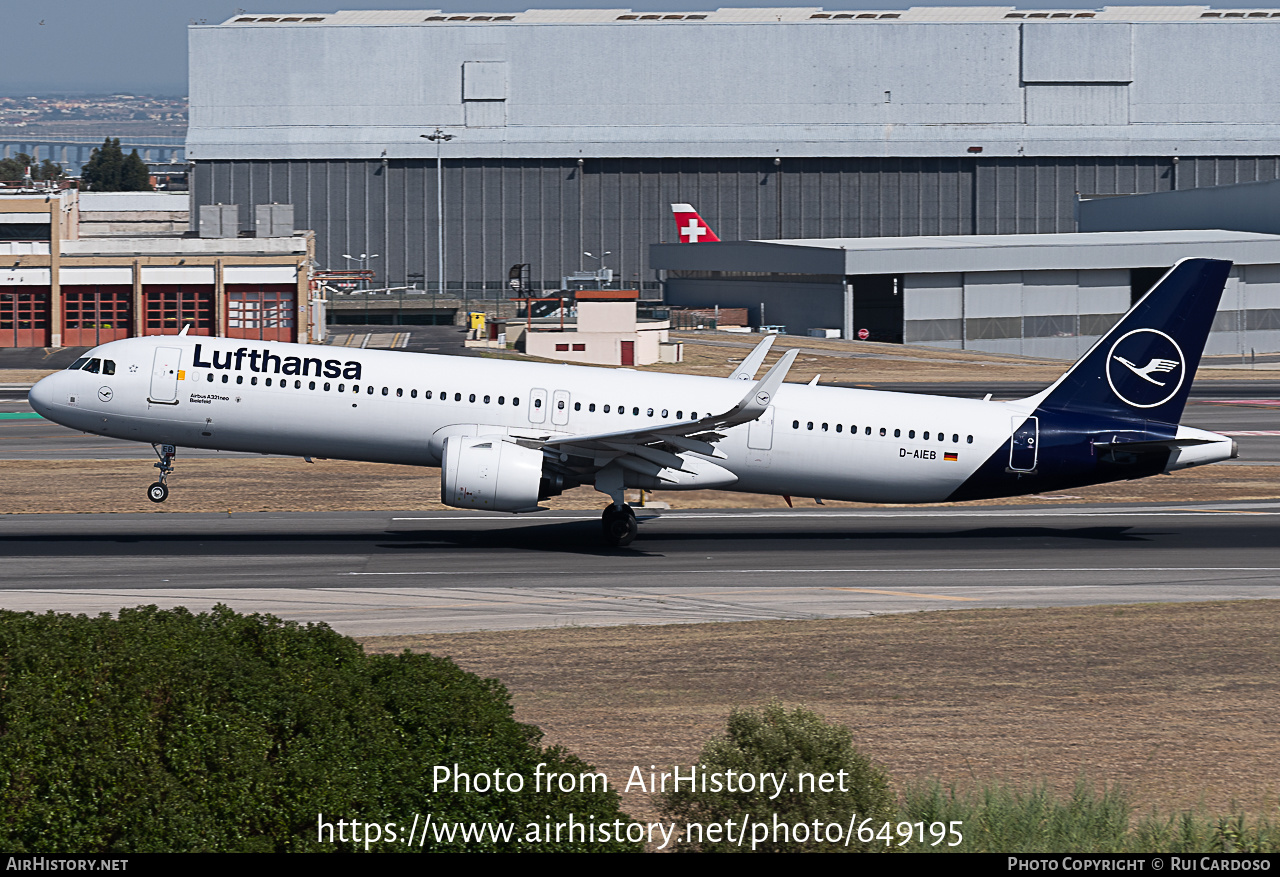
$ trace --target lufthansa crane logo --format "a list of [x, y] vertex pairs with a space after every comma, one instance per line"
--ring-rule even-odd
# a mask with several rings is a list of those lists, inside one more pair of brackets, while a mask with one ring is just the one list
[[1107, 381], [1117, 397], [1130, 406], [1144, 409], [1157, 407], [1171, 400], [1179, 391], [1185, 378], [1184, 356], [1179, 346], [1169, 335], [1154, 329], [1143, 328], [1128, 332], [1115, 342], [1107, 357]]

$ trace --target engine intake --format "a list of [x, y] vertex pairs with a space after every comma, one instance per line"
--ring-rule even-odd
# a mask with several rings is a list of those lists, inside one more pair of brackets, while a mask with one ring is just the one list
[[460, 508], [516, 512], [537, 512], [543, 477], [543, 452], [539, 449], [525, 448], [505, 436], [490, 435], [486, 436], [449, 436], [444, 443], [442, 464], [441, 501], [447, 505]]

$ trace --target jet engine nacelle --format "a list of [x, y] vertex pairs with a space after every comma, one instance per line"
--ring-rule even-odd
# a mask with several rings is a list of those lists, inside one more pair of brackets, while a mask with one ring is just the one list
[[537, 511], [542, 477], [543, 455], [542, 450], [523, 447], [503, 435], [449, 436], [444, 443], [442, 467], [441, 499], [444, 504], [458, 508], [518, 512]]

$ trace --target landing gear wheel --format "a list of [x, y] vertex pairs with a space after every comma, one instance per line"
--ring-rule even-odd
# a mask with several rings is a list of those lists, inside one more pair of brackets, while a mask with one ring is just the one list
[[148, 498], [154, 503], [162, 503], [167, 499], [169, 492], [168, 488], [164, 483], [156, 482], [149, 486], [148, 491]]
[[624, 504], [620, 507], [612, 505], [606, 507], [602, 515], [602, 536], [605, 543], [612, 547], [624, 547], [630, 544], [638, 533], [638, 525], [633, 511], [629, 505]]

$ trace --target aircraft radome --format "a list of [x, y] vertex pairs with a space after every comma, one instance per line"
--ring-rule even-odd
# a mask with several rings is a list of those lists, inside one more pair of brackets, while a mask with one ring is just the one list
[[540, 502], [587, 483], [613, 500], [601, 516], [604, 540], [626, 546], [638, 532], [635, 515], [623, 499], [626, 488], [674, 490], [702, 489], [886, 503], [931, 503], [1022, 495], [1157, 474], [1236, 457], [1235, 443], [1229, 437], [1178, 425], [1231, 264], [1221, 260], [1187, 259], [1180, 262], [1053, 385], [1029, 398], [1011, 401], [977, 400], [782, 383], [797, 351], [788, 350], [761, 379], [755, 380], [773, 337], [766, 337], [729, 378], [188, 336], [148, 336], [106, 343], [31, 388], [30, 405], [48, 420], [89, 433], [151, 443], [159, 456], [160, 479], [148, 488], [153, 502], [166, 499], [177, 446], [441, 467], [442, 502], [453, 507], [518, 513], [539, 511]]

